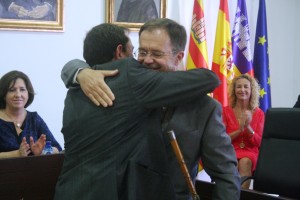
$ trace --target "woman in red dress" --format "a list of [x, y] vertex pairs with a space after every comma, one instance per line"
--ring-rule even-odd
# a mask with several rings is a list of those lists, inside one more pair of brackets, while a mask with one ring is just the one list
[[[261, 142], [262, 134], [264, 123], [264, 113], [259, 107], [259, 94], [260, 88], [256, 80], [252, 77], [246, 74], [243, 74], [233, 79], [231, 84], [229, 88], [229, 93], [230, 105], [223, 108], [223, 119], [226, 129], [226, 131], [231, 138], [236, 154], [238, 161], [238, 169], [241, 176], [251, 176], [255, 169]], [[250, 185], [250, 180], [241, 185], [243, 189], [248, 189]]]

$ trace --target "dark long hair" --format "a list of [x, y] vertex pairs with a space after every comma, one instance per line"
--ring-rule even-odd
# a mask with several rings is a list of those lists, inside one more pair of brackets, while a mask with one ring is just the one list
[[35, 93], [31, 82], [27, 75], [22, 72], [14, 70], [15, 71], [11, 71], [2, 76], [0, 80], [0, 109], [4, 109], [6, 107], [6, 103], [5, 98], [9, 89], [10, 89], [11, 85], [14, 86], [15, 83], [18, 78], [22, 79], [25, 83], [29, 96], [27, 103], [25, 104], [25, 108], [26, 108], [33, 102]]

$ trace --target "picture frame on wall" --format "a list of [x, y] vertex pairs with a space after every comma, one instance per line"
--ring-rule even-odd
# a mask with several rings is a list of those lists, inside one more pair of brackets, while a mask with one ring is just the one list
[[106, 22], [115, 24], [123, 26], [130, 29], [132, 31], [138, 31], [143, 24], [147, 21], [152, 19], [161, 18], [166, 18], [166, 0], [106, 0]]
[[13, 30], [36, 31], [50, 31], [63, 32], [63, 0], [0, 0], [0, 30]]

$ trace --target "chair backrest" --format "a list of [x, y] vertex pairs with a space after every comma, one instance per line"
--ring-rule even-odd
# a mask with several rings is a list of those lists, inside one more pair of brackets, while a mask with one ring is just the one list
[[268, 193], [278, 194], [282, 196], [293, 198], [300, 198], [300, 109], [292, 108], [272, 108], [267, 111], [265, 121], [262, 142], [260, 149], [257, 165], [254, 175], [253, 189], [256, 190]]

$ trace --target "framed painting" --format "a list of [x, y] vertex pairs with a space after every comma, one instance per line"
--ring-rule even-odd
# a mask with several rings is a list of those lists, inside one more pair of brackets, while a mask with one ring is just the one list
[[7, 30], [16, 30], [39, 31], [63, 31], [63, 0], [0, 0], [0, 29]]
[[143, 24], [144, 23], [149, 20], [159, 18], [166, 18], [166, 0], [106, 0], [106, 22], [115, 24], [123, 26], [128, 28], [133, 31], [138, 31]]

